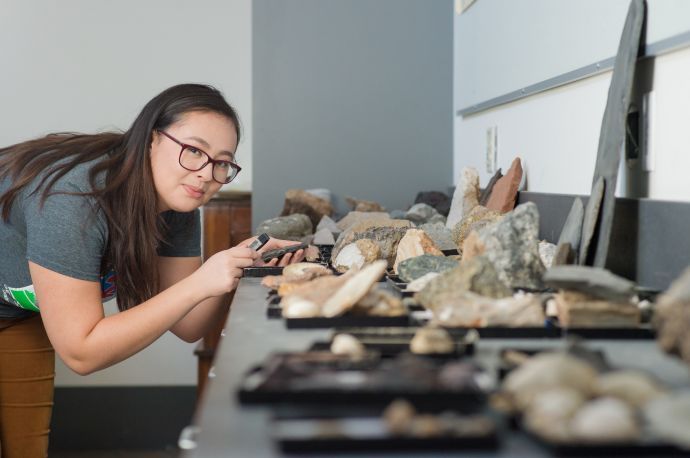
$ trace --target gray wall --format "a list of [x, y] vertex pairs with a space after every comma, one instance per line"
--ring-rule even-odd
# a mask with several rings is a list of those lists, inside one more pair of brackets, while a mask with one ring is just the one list
[[257, 0], [253, 4], [253, 162], [253, 227], [265, 219], [279, 215], [286, 189], [326, 187], [337, 195], [378, 201], [389, 209], [408, 207], [419, 190], [445, 190], [452, 182], [452, 78], [453, 4], [451, 0], [285, 0], [281, 1]]

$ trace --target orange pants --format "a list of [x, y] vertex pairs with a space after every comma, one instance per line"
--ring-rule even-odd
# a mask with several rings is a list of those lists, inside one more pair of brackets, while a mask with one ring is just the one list
[[42, 458], [47, 456], [53, 400], [55, 368], [55, 354], [44, 329], [40, 316], [36, 316], [11, 324], [6, 320], [0, 320], [0, 457], [5, 458]]

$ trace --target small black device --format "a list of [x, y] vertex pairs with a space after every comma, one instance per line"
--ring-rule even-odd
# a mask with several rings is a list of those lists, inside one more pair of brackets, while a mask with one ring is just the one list
[[250, 243], [248, 247], [253, 250], [257, 251], [263, 247], [270, 239], [269, 235], [265, 233], [263, 233], [257, 237], [254, 241]]

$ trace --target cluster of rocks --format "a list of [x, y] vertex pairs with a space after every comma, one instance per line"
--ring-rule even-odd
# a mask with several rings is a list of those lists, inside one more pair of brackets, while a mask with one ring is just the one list
[[519, 412], [526, 427], [539, 436], [553, 443], [583, 443], [594, 444], [635, 443], [643, 436], [651, 436], [685, 447], [690, 446], [690, 439], [687, 433], [690, 428], [690, 394], [673, 393], [654, 378], [644, 373], [626, 370], [601, 372], [588, 361], [569, 352], [558, 352], [546, 352], [529, 357], [506, 377], [495, 404], [513, 412]]

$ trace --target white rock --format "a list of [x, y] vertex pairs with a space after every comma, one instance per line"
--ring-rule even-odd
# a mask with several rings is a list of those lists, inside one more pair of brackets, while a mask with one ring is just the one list
[[640, 432], [636, 421], [634, 410], [627, 404], [619, 399], [603, 397], [593, 400], [583, 406], [573, 417], [570, 427], [573, 438], [592, 443], [605, 443], [628, 442], [635, 440]]
[[303, 298], [299, 296], [294, 295], [292, 296], [287, 296], [281, 300], [282, 308], [282, 315], [287, 318], [308, 318], [320, 316], [320, 307], [312, 301]]
[[332, 353], [342, 355], [348, 355], [358, 357], [364, 355], [366, 351], [364, 346], [357, 338], [350, 334], [341, 333], [343, 334], [338, 334], [334, 337], [330, 348]]
[[665, 391], [659, 384], [646, 374], [639, 372], [627, 370], [621, 370], [603, 374], [599, 377], [597, 385], [597, 393], [601, 396], [614, 397], [622, 400], [634, 407], [641, 408], [650, 401], [664, 395]]
[[472, 167], [465, 167], [462, 171], [452, 199], [450, 211], [446, 221], [446, 227], [452, 230], [458, 222], [459, 222], [478, 204], [479, 196], [479, 178], [478, 171]]
[[343, 286], [338, 289], [326, 302], [323, 306], [322, 311], [323, 316], [328, 317], [332, 317], [340, 315], [348, 310], [361, 299], [363, 298], [375, 283], [379, 280], [386, 270], [387, 262], [382, 260], [378, 260], [368, 265], [361, 270], [350, 277]]
[[406, 291], [411, 292], [418, 292], [422, 290], [429, 282], [441, 273], [435, 272], [430, 272], [414, 280], [407, 285]]

